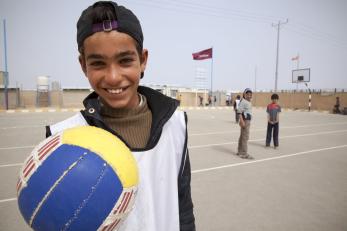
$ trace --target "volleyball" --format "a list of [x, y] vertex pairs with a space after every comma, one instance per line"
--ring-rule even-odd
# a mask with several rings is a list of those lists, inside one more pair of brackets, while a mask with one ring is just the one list
[[102, 129], [91, 126], [82, 126], [67, 129], [46, 139], [36, 146], [24, 163], [20, 171], [17, 186], [18, 207], [24, 219], [31, 228], [38, 231], [71, 230], [81, 230], [85, 231], [92, 230], [117, 230], [122, 222], [132, 209], [135, 200], [139, 178], [138, 174], [137, 163], [128, 147], [114, 135]]

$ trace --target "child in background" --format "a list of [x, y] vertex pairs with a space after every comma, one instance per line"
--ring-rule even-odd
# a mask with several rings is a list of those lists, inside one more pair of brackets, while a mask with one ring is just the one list
[[279, 133], [279, 113], [281, 112], [281, 108], [278, 104], [279, 97], [276, 93], [271, 96], [272, 103], [270, 103], [267, 107], [267, 113], [268, 123], [267, 128], [266, 143], [266, 147], [269, 147], [271, 142], [271, 136], [273, 135], [274, 148], [277, 148], [279, 145], [278, 135]]
[[252, 97], [252, 92], [250, 88], [246, 88], [243, 94], [243, 98], [240, 102], [238, 107], [237, 112], [240, 116], [239, 115], [240, 120], [239, 123], [241, 129], [240, 130], [240, 135], [238, 145], [238, 150], [237, 155], [242, 158], [247, 159], [253, 159], [253, 157], [252, 156], [248, 154], [248, 144], [250, 127], [252, 116], [252, 105], [251, 101]]
[[237, 95], [236, 99], [235, 99], [233, 107], [234, 107], [235, 115], [235, 122], [238, 123], [239, 123], [239, 117], [240, 115], [237, 111], [240, 101], [241, 98], [240, 95]]

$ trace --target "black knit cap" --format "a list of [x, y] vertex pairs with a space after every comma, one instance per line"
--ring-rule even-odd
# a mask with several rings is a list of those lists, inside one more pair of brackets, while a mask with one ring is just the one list
[[[142, 51], [143, 45], [143, 35], [140, 23], [138, 19], [133, 12], [123, 6], [119, 6], [117, 3], [110, 1], [99, 1], [90, 6], [83, 11], [77, 23], [77, 41], [79, 51], [83, 44], [84, 40], [88, 37], [97, 32], [103, 31], [107, 31], [116, 30], [120, 32], [125, 33], [132, 37], [138, 44]], [[106, 6], [108, 5], [114, 10], [115, 18], [114, 20], [110, 18], [102, 21], [95, 21], [95, 8], [102, 6]]]

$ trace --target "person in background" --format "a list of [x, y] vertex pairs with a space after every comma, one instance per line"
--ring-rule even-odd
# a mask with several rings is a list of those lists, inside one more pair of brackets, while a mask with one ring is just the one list
[[199, 106], [203, 106], [203, 97], [199, 95]]
[[273, 136], [274, 148], [276, 149], [279, 145], [279, 141], [278, 137], [279, 131], [279, 113], [281, 112], [281, 108], [279, 104], [278, 103], [279, 98], [278, 94], [273, 94], [271, 97], [272, 102], [268, 105], [266, 110], [267, 114], [267, 118], [268, 122], [267, 127], [266, 144], [266, 147], [270, 147], [271, 139], [272, 135]]
[[178, 105], [181, 106], [182, 95], [181, 94], [177, 94], [177, 98], [176, 98], [178, 102]]
[[252, 91], [250, 88], [246, 88], [243, 94], [243, 98], [240, 102], [238, 106], [237, 112], [240, 116], [239, 122], [240, 128], [240, 135], [238, 143], [238, 150], [237, 155], [242, 158], [247, 159], [255, 159], [250, 155], [248, 153], [248, 144], [252, 114], [252, 105], [251, 101], [252, 97]]
[[241, 114], [237, 113], [237, 111], [240, 101], [241, 98], [240, 95], [237, 95], [235, 100], [234, 101], [233, 107], [235, 112], [235, 122], [238, 123], [239, 123], [239, 119], [240, 115]]
[[336, 102], [334, 106], [333, 113], [336, 114], [340, 114], [341, 113], [340, 108], [340, 98], [338, 97], [336, 97]]
[[226, 97], [226, 106], [230, 106], [231, 104], [231, 96], [227, 94]]

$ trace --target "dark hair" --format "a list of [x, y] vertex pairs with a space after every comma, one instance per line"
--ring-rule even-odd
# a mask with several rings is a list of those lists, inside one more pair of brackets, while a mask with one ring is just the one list
[[276, 94], [272, 94], [271, 99], [272, 100], [278, 100], [279, 98], [278, 94], [274, 93]]
[[235, 98], [240, 99], [241, 98], [240, 95], [236, 95], [238, 96]]
[[[109, 2], [98, 2], [94, 4], [89, 16], [92, 20], [93, 25], [94, 24], [101, 23], [108, 20], [111, 21], [116, 20], [117, 18], [114, 8], [114, 6]], [[136, 49], [140, 58], [141, 64], [143, 60], [142, 57], [142, 45], [137, 42], [134, 38], [132, 38], [134, 41]], [[83, 43], [79, 49], [80, 54], [84, 56], [84, 50]]]

